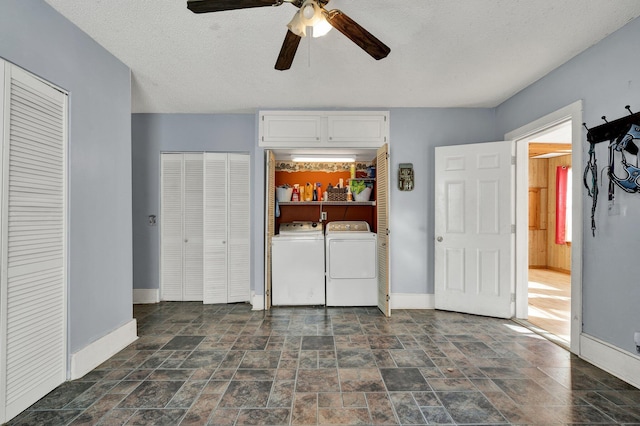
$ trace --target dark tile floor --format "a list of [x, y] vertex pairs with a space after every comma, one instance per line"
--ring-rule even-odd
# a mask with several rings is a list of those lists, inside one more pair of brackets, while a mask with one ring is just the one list
[[510, 321], [429, 310], [394, 310], [392, 318], [385, 318], [374, 308], [274, 308], [271, 312], [251, 311], [248, 305], [203, 305], [199, 303], [162, 303], [155, 305], [138, 305], [134, 308], [140, 339], [79, 380], [65, 383], [9, 423], [13, 425], [166, 425], [396, 424], [640, 424], [640, 391]]

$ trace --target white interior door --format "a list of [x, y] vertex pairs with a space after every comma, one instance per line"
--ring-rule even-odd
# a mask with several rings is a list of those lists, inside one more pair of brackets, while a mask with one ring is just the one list
[[67, 348], [66, 205], [67, 95], [20, 69], [0, 60], [0, 141], [2, 160], [0, 164], [1, 236], [0, 335], [0, 423], [4, 423], [24, 410], [64, 381], [66, 377]]
[[184, 198], [183, 213], [184, 223], [183, 227], [184, 237], [184, 275], [182, 301], [203, 301], [203, 153], [184, 153]]
[[184, 266], [183, 262], [184, 256], [183, 224], [184, 176], [184, 170], [183, 153], [162, 153], [161, 158], [161, 210], [160, 214], [161, 234], [161, 269], [160, 273], [161, 285], [161, 300], [176, 301], [181, 301], [182, 297]]
[[203, 300], [204, 304], [227, 303], [227, 282], [228, 278], [227, 267], [227, 189], [228, 185], [227, 160], [227, 155], [219, 153], [204, 153], [204, 285]]
[[250, 251], [250, 157], [245, 154], [228, 154], [228, 173], [229, 177], [228, 194], [228, 281], [227, 285], [228, 289], [227, 302], [232, 303], [250, 300], [250, 264], [251, 260]]
[[514, 312], [514, 228], [514, 177], [515, 167], [512, 163], [513, 143], [509, 141], [485, 143], [435, 148], [435, 309], [448, 310], [495, 317], [510, 318]]
[[388, 171], [388, 145], [385, 144], [377, 150], [376, 196], [377, 214], [377, 235], [378, 277], [378, 306], [385, 316], [391, 316], [390, 302], [389, 265], [389, 255], [388, 236], [389, 226], [388, 222], [389, 214], [389, 193], [388, 182], [389, 178]]

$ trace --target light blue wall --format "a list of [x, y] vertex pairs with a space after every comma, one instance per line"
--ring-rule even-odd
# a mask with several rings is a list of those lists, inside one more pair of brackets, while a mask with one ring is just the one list
[[[590, 127], [602, 124], [601, 116], [606, 115], [609, 121], [628, 114], [624, 107], [629, 104], [634, 112], [640, 111], [640, 57], [637, 53], [640, 36], [640, 19], [636, 19], [624, 27], [508, 100], [497, 108], [498, 131], [502, 134], [520, 127], [579, 99], [583, 99], [583, 120]], [[607, 181], [606, 174], [597, 209], [597, 231], [595, 239], [591, 236], [590, 221], [591, 200], [583, 190], [583, 242], [583, 312], [584, 332], [635, 354], [633, 333], [640, 330], [640, 265], [637, 246], [640, 239], [640, 195], [623, 193], [620, 189], [616, 193], [616, 203], [621, 206], [622, 215], [611, 217], [607, 215]], [[601, 168], [607, 164], [606, 142], [597, 146], [598, 163]], [[583, 131], [583, 160], [586, 164], [586, 131]]]
[[[134, 272], [134, 288], [147, 289], [159, 289], [159, 239], [160, 226], [148, 226], [148, 215], [156, 215], [160, 220], [160, 152], [236, 152], [251, 154], [252, 192], [252, 253], [259, 249], [259, 257], [263, 257], [264, 252], [262, 248], [263, 214], [255, 215], [256, 205], [263, 206], [263, 168], [262, 151], [256, 156], [257, 139], [255, 114], [220, 115], [180, 114], [132, 114], [133, 200]], [[256, 275], [260, 283], [258, 294], [262, 294], [262, 269], [251, 268], [252, 289], [255, 288]], [[261, 186], [254, 184], [258, 178]], [[259, 265], [263, 264], [261, 258]]]
[[20, 66], [69, 92], [69, 153], [68, 157], [69, 195], [69, 349], [72, 354], [132, 319], [131, 166], [131, 115], [130, 70], [122, 63], [41, 0], [1, 0], [0, 5], [0, 57]]
[[[410, 108], [390, 110], [391, 192], [390, 214], [391, 218], [391, 284], [393, 293], [433, 294], [433, 184], [434, 146], [490, 141], [495, 140], [495, 118], [493, 109], [447, 109]], [[160, 176], [159, 167], [160, 153], [164, 151], [194, 151], [249, 152], [252, 156], [253, 186], [252, 191], [252, 255], [251, 288], [259, 295], [264, 293], [264, 153], [257, 145], [257, 115], [134, 114], [132, 119], [133, 151], [134, 288], [159, 289], [159, 227], [147, 225], [147, 218], [151, 213], [158, 216]], [[402, 162], [413, 162], [416, 175], [415, 191], [403, 192], [397, 190], [397, 165]]]
[[[500, 140], [495, 137], [495, 117], [493, 109], [394, 108], [390, 110], [390, 201], [390, 277], [392, 293], [434, 294], [434, 263], [433, 252], [434, 230], [434, 155], [436, 146], [464, 144]], [[415, 178], [415, 190], [408, 192], [398, 190], [397, 176], [399, 163], [413, 163]]]

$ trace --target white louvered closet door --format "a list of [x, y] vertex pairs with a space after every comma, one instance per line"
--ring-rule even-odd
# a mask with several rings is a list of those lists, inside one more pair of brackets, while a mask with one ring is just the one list
[[161, 281], [161, 300], [182, 301], [183, 276], [184, 272], [183, 263], [183, 250], [184, 246], [183, 237], [183, 188], [184, 184], [183, 171], [184, 167], [183, 154], [163, 153], [161, 157], [161, 212], [160, 216], [161, 226], [161, 269], [160, 273]]
[[228, 185], [227, 176], [227, 155], [216, 153], [204, 153], [204, 289], [203, 300], [204, 304], [227, 303], [227, 224], [228, 220], [227, 211], [227, 189]]
[[0, 139], [2, 143], [1, 206], [2, 227], [0, 232], [2, 244], [1, 250], [2, 271], [0, 301], [0, 403], [0, 423], [12, 418], [64, 381], [66, 377], [66, 285], [66, 183], [67, 95], [14, 66], [0, 61], [0, 108]]
[[228, 293], [227, 302], [249, 301], [250, 297], [250, 175], [250, 156], [242, 154], [228, 154], [229, 194], [229, 221], [228, 236], [229, 240], [228, 255]]
[[184, 268], [183, 301], [203, 301], [203, 153], [192, 154], [188, 153], [184, 155], [184, 204], [183, 208], [184, 226]]

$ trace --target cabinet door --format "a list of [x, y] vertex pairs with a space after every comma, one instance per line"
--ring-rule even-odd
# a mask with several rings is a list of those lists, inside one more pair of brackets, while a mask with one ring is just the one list
[[379, 147], [387, 142], [388, 130], [388, 122], [386, 114], [375, 113], [377, 114], [353, 115], [328, 115], [328, 141], [329, 145], [335, 144], [355, 146]]
[[228, 154], [229, 199], [228, 258], [228, 290], [227, 303], [246, 301], [250, 300], [250, 264], [251, 260], [250, 249], [250, 156], [243, 154]]
[[321, 140], [321, 115], [299, 114], [290, 113], [286, 115], [274, 114], [264, 114], [260, 116], [259, 131], [260, 136], [259, 145], [261, 146], [278, 147], [276, 146], [289, 147], [309, 146], [318, 145]]
[[161, 154], [161, 211], [160, 215], [161, 227], [161, 270], [160, 274], [161, 280], [161, 300], [182, 301], [183, 275], [183, 210], [183, 169], [184, 165], [183, 154], [175, 153]]

